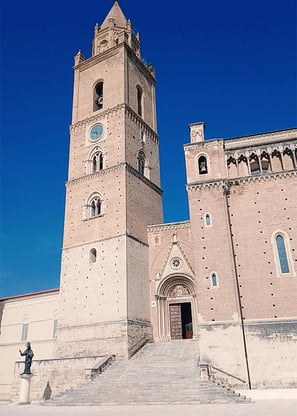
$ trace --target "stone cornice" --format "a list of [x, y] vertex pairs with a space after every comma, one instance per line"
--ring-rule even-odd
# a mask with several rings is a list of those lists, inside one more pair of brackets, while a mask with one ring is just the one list
[[59, 288], [53, 288], [55, 289], [51, 289], [34, 292], [25, 293], [23, 294], [0, 298], [0, 302], [13, 302], [31, 299], [34, 299], [34, 297], [41, 297], [57, 295], [59, 294]]
[[297, 140], [293, 138], [293, 139], [282, 141], [274, 141], [263, 143], [252, 144], [248, 144], [248, 142], [246, 146], [235, 147], [229, 148], [225, 145], [225, 150], [226, 156], [233, 155], [236, 153], [240, 154], [244, 154], [246, 152], [255, 152], [259, 151], [259, 152], [277, 149], [281, 149], [289, 148], [293, 149], [297, 144]]
[[155, 143], [159, 144], [159, 137], [154, 130], [152, 130], [150, 126], [146, 123], [145, 123], [143, 119], [127, 105], [125, 105], [125, 112], [134, 123], [142, 127], [143, 131], [144, 129], [148, 135]]
[[163, 193], [163, 191], [156, 185], [144, 176], [142, 175], [135, 169], [130, 165], [127, 163], [125, 163], [126, 168], [129, 173], [136, 177], [148, 186], [159, 194], [162, 195]]
[[213, 181], [202, 182], [196, 183], [187, 184], [186, 189], [189, 191], [200, 189], [212, 188], [224, 186], [227, 182], [232, 185], [238, 185], [254, 183], [259, 182], [266, 182], [285, 178], [290, 177], [297, 177], [297, 170], [292, 170], [294, 171], [274, 172], [268, 173], [252, 176], [233, 178], [228, 178], [220, 179]]
[[248, 136], [246, 136], [224, 140], [225, 148], [227, 150], [236, 149], [240, 149], [246, 147], [260, 146], [260, 145], [264, 146], [269, 144], [282, 142], [297, 139], [297, 129], [288, 129], [290, 130], [285, 130], [266, 133]]
[[189, 220], [182, 222], [169, 223], [163, 224], [150, 225], [147, 227], [147, 231], [151, 233], [156, 232], [160, 232], [169, 230], [173, 230], [187, 228], [191, 228], [191, 225]]
[[92, 116], [79, 121], [69, 127], [71, 133], [75, 134], [81, 130], [81, 127], [85, 127], [94, 123], [102, 121], [110, 114], [118, 112], [126, 108], [126, 104], [122, 103], [114, 107], [106, 109], [105, 111], [100, 111], [100, 113], [97, 113], [93, 115]]
[[120, 112], [124, 110], [126, 115], [136, 124], [140, 126], [155, 143], [159, 144], [159, 137], [155, 131], [136, 113], [127, 105], [127, 104], [123, 103], [113, 107], [105, 110], [95, 114], [90, 117], [84, 119], [77, 122], [69, 127], [70, 133], [74, 135], [80, 133], [82, 129], [84, 129], [88, 126], [97, 122], [103, 122], [106, 118], [108, 116], [112, 114]]
[[62, 250], [65, 251], [75, 248], [81, 247], [85, 246], [90, 245], [92, 246], [93, 244], [102, 242], [109, 241], [115, 239], [119, 240], [118, 239], [123, 237], [127, 237], [132, 239], [140, 244], [144, 245], [144, 246], [148, 247], [148, 246], [147, 242], [142, 241], [129, 233], [125, 232], [126, 233], [118, 234], [120, 235], [111, 236], [95, 240], [90, 240], [90, 241], [79, 244], [72, 245], [66, 246], [63, 247]]
[[33, 296], [28, 295], [28, 297], [24, 296], [23, 297], [10, 300], [10, 299], [3, 301], [5, 302], [5, 306], [8, 310], [11, 309], [16, 309], [24, 307], [26, 308], [29, 306], [42, 304], [49, 303], [54, 303], [58, 301], [60, 291], [55, 291], [57, 292], [49, 294], [45, 297], [42, 293], [38, 295], [38, 293]]
[[190, 143], [184, 144], [184, 146], [183, 146], [185, 151], [187, 150], [194, 151], [202, 148], [205, 149], [205, 146], [209, 147], [218, 145], [223, 146], [224, 144], [224, 139], [215, 139], [211, 140], [208, 140], [200, 142]]
[[81, 62], [77, 65], [73, 67], [75, 71], [76, 70], [83, 71], [93, 66], [93, 65], [106, 60], [106, 59], [111, 57], [119, 53], [119, 47], [122, 45], [117, 45], [99, 54], [91, 57]]
[[125, 162], [102, 170], [95, 173], [89, 174], [66, 182], [66, 187], [71, 187], [82, 183], [86, 183], [93, 180], [94, 178], [98, 178], [109, 174], [119, 170], [125, 169], [134, 176], [136, 177], [148, 186], [162, 196], [163, 191], [156, 185], [144, 176], [142, 175], [135, 169], [130, 165]]
[[[86, 323], [68, 326], [63, 326], [62, 322], [59, 326], [59, 331], [71, 332], [74, 329], [78, 329], [87, 327], [91, 328], [92, 327], [105, 327], [113, 325], [126, 325], [128, 322], [129, 324], [136, 323], [141, 323], [146, 324], [151, 327], [151, 323], [147, 320], [133, 320], [131, 319], [127, 320], [123, 319], [119, 319], [119, 320], [106, 321], [102, 322]], [[119, 337], [116, 336], [112, 337], [108, 337], [117, 339]], [[92, 339], [92, 338], [88, 338], [88, 340]]]
[[285, 130], [254, 135], [249, 136], [245, 136], [233, 138], [224, 138], [208, 139], [202, 142], [188, 143], [184, 145], [184, 150], [196, 150], [206, 146], [223, 145], [226, 151], [230, 150], [231, 151], [249, 148], [259, 147], [260, 146], [264, 148], [270, 146], [274, 144], [278, 145], [285, 145], [284, 141], [291, 144], [297, 142], [297, 129], [291, 129]]
[[[270, 318], [262, 319], [245, 319], [244, 324], [245, 327], [251, 326], [274, 325], [293, 324], [297, 325], [297, 317], [281, 317], [277, 319], [273, 318], [269, 319]], [[227, 327], [240, 325], [240, 321], [238, 320], [226, 320], [222, 321], [201, 321], [198, 325], [200, 329], [206, 329], [210, 327], [216, 327], [225, 326]]]
[[125, 44], [125, 49], [126, 47], [128, 57], [133, 61], [138, 68], [145, 76], [149, 78], [152, 84], [155, 85], [156, 81], [154, 76], [153, 75], [148, 69], [147, 67], [141, 59], [136, 56], [134, 52], [129, 46], [130, 45]]
[[118, 170], [121, 170], [125, 168], [125, 163], [120, 163], [122, 164], [115, 165], [109, 168], [104, 169], [99, 171], [95, 173], [85, 175], [81, 177], [66, 182], [66, 187], [70, 187], [74, 186], [78, 184], [85, 183], [92, 181], [96, 178], [101, 178], [99, 177], [105, 176]]

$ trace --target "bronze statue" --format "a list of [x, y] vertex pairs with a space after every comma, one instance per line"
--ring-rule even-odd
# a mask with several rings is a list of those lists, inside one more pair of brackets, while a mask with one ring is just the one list
[[26, 346], [27, 346], [26, 350], [22, 353], [20, 349], [19, 351], [21, 356], [25, 356], [25, 367], [24, 372], [20, 375], [28, 374], [32, 374], [30, 370], [34, 354], [32, 349], [31, 348], [30, 342], [27, 342]]

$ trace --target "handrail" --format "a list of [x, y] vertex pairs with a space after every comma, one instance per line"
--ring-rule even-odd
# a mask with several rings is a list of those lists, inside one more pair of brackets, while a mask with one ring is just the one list
[[246, 384], [246, 381], [225, 371], [214, 366], [210, 365], [211, 368], [222, 373], [239, 381], [245, 384]]
[[145, 336], [142, 338], [133, 345], [130, 350], [130, 358], [134, 355], [145, 345], [149, 342], [150, 342], [150, 338], [147, 336]]
[[97, 357], [101, 359], [91, 368], [85, 368], [85, 376], [87, 380], [92, 380], [94, 379], [96, 375], [101, 374], [115, 359], [115, 355], [105, 355], [107, 356]]

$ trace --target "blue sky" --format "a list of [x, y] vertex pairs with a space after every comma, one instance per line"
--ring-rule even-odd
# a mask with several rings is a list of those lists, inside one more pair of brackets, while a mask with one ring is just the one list
[[[297, 123], [296, 94], [296, 0], [254, 0], [212, 0], [208, 1], [190, 0], [184, 2], [120, 0], [120, 5], [127, 18], [131, 19], [135, 31], [140, 31], [143, 58], [155, 66], [157, 81], [157, 98], [158, 132], [160, 136], [161, 175], [164, 194], [164, 217], [166, 222], [189, 219], [186, 195], [183, 144], [189, 142], [188, 124], [199, 121], [206, 122], [206, 138], [226, 138], [295, 127]], [[64, 184], [67, 178], [68, 149], [73, 77], [73, 57], [79, 49], [89, 58], [94, 24], [101, 23], [112, 5], [112, 0], [91, 0], [66, 2], [54, 0], [37, 1], [1, 0], [1, 137], [0, 274], [0, 297], [58, 287], [62, 241], [65, 191]]]

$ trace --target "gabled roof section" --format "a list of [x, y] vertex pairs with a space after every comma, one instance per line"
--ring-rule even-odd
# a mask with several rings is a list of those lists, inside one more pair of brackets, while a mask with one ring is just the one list
[[104, 20], [101, 26], [101, 29], [106, 29], [109, 25], [109, 19], [111, 19], [111, 18], [115, 19], [115, 25], [119, 27], [126, 27], [127, 21], [127, 20], [124, 14], [119, 5], [118, 1], [115, 1], [112, 7], [107, 15]]

